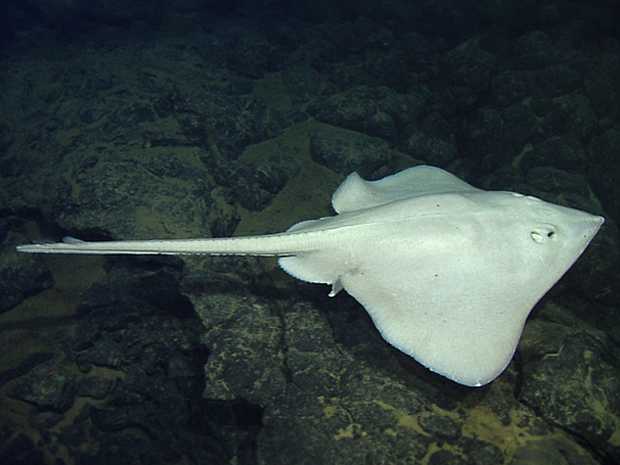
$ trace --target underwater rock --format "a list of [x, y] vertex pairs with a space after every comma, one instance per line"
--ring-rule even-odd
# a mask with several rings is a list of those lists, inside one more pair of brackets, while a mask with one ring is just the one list
[[479, 37], [474, 37], [460, 44], [455, 48], [443, 54], [441, 62], [442, 72], [450, 75], [450, 83], [442, 90], [445, 108], [452, 112], [464, 111], [471, 108], [479, 99], [487, 93], [497, 66], [497, 60], [496, 56], [483, 48]]
[[[362, 457], [380, 457], [385, 453], [389, 457], [404, 457], [411, 453], [422, 458], [427, 441], [423, 435], [411, 431], [410, 440], [404, 443], [398, 441], [397, 414], [415, 411], [419, 403], [414, 393], [385, 381], [383, 400], [373, 400], [373, 393], [367, 391], [367, 378], [371, 372], [355, 373], [351, 356], [335, 346], [326, 321], [310, 306], [303, 304], [279, 308], [246, 296], [234, 306], [217, 296], [195, 299], [199, 312], [206, 326], [214, 328], [206, 333], [209, 345], [216, 348], [205, 368], [208, 381], [204, 396], [213, 399], [247, 398], [265, 407], [264, 428], [258, 440], [259, 464], [356, 463]], [[386, 435], [386, 444], [372, 443], [370, 432], [377, 432], [394, 427], [393, 434]], [[248, 305], [262, 318], [245, 313]], [[221, 313], [227, 308], [239, 308], [233, 313]], [[220, 312], [211, 311], [217, 301]], [[409, 401], [401, 400], [399, 396], [407, 396]], [[303, 437], [303, 442], [293, 439]], [[248, 320], [255, 322], [248, 327]], [[388, 400], [392, 391], [393, 400]]]
[[[79, 396], [82, 402], [76, 402], [70, 412], [71, 419], [55, 429], [49, 438], [47, 448], [60, 444], [69, 454], [87, 463], [109, 463], [106, 459], [125, 464], [130, 458], [135, 463], [148, 457], [152, 464], [170, 463], [182, 456], [196, 463], [225, 463], [227, 455], [212, 432], [218, 430], [204, 411], [205, 403], [201, 397], [203, 386], [203, 366], [208, 356], [199, 339], [200, 326], [195, 317], [176, 307], [184, 305], [173, 270], [175, 266], [161, 262], [119, 262], [110, 262], [108, 270], [109, 280], [100, 283], [87, 292], [74, 322], [75, 330], [59, 349], [65, 360], [52, 366], [41, 364], [27, 375], [14, 381], [17, 397], [43, 407], [65, 412], [72, 403], [73, 396]], [[42, 418], [37, 424], [43, 433], [50, 427]]]
[[15, 137], [14, 131], [15, 131], [12, 125], [8, 121], [0, 120], [0, 157], [4, 156], [4, 153], [8, 148], [14, 141]]
[[66, 230], [95, 232], [101, 235], [116, 237], [163, 237], [171, 227], [176, 233], [187, 236], [202, 235], [210, 229], [207, 220], [210, 203], [206, 176], [195, 176], [201, 172], [198, 167], [193, 180], [179, 179], [173, 169], [168, 171], [175, 164], [167, 159], [182, 156], [179, 152], [168, 151], [150, 154], [147, 162], [139, 160], [142, 150], [137, 150], [117, 160], [96, 159], [73, 170], [73, 187], [67, 198], [55, 206], [57, 222]]
[[232, 401], [236, 399], [249, 399], [264, 410], [257, 440], [257, 463], [261, 465], [303, 465], [317, 463], [357, 464], [364, 459], [370, 463], [418, 463], [431, 454], [435, 463], [471, 463], [484, 464], [509, 463], [517, 442], [524, 451], [530, 443], [545, 438], [559, 437], [558, 444], [550, 445], [550, 454], [562, 454], [562, 450], [568, 450], [584, 464], [595, 464], [588, 452], [573, 442], [565, 434], [533, 416], [531, 411], [513, 399], [514, 375], [508, 372], [488, 388], [480, 391], [468, 391], [437, 377], [382, 342], [368, 318], [345, 297], [327, 301], [323, 296], [308, 294], [311, 299], [294, 302], [275, 299], [260, 299], [247, 294], [197, 294], [191, 297], [206, 328], [205, 342], [214, 349], [205, 368], [207, 380], [204, 396], [212, 401]]
[[229, 183], [231, 196], [243, 207], [253, 211], [258, 211], [266, 207], [285, 186], [288, 181], [297, 174], [300, 168], [296, 160], [289, 160], [276, 156], [268, 156], [256, 163], [240, 164], [234, 169], [228, 169], [227, 179], [233, 179]]
[[10, 395], [15, 398], [36, 405], [41, 411], [50, 410], [54, 412], [62, 413], [69, 409], [74, 402], [77, 391], [77, 385], [75, 377], [68, 368], [57, 360], [51, 360], [38, 365], [26, 375], [17, 380], [10, 390]]
[[320, 121], [336, 126], [340, 126], [349, 129], [392, 140], [398, 140], [400, 129], [415, 122], [424, 110], [427, 98], [423, 93], [399, 94], [387, 87], [378, 87], [358, 86], [337, 94], [324, 98], [316, 100], [309, 105], [308, 112]]
[[302, 65], [291, 66], [282, 71], [282, 80], [287, 89], [287, 93], [291, 96], [295, 105], [301, 105], [314, 98], [320, 94], [321, 90], [325, 87], [324, 78], [316, 69], [311, 66], [302, 64]]
[[527, 192], [543, 192], [547, 195], [562, 195], [564, 199], [570, 199], [572, 208], [588, 208], [591, 210], [596, 210], [596, 204], [592, 198], [592, 192], [587, 180], [583, 175], [576, 173], [567, 171], [551, 166], [539, 166], [526, 171], [526, 177], [525, 182], [530, 188]]
[[311, 156], [317, 162], [343, 175], [356, 171], [365, 178], [382, 166], [388, 164], [395, 154], [384, 140], [353, 131], [325, 125], [321, 125], [311, 134], [310, 144]]
[[95, 376], [89, 376], [84, 378], [80, 378], [77, 382], [77, 392], [79, 396], [87, 397], [100, 400], [105, 398], [114, 388], [117, 381], [113, 379]]
[[408, 137], [403, 150], [414, 158], [424, 160], [428, 163], [439, 166], [445, 166], [459, 155], [455, 140], [455, 131], [445, 119], [436, 112], [427, 116], [419, 127], [414, 130], [412, 134]]
[[593, 447], [616, 461], [620, 460], [620, 453], [612, 437], [617, 429], [617, 420], [620, 415], [620, 381], [617, 376], [620, 367], [614, 343], [603, 332], [565, 326], [547, 321], [535, 320], [526, 325], [521, 350], [523, 358], [523, 381], [519, 398], [548, 421], [583, 439]]
[[616, 121], [620, 115], [620, 55], [613, 52], [606, 52], [595, 57], [587, 75], [585, 79], [585, 85], [586, 93], [591, 102], [603, 128], [607, 128]]
[[8, 236], [10, 225], [8, 221], [2, 218], [0, 218], [0, 244], [2, 244]]
[[515, 69], [506, 69], [498, 71], [491, 79], [491, 100], [496, 104], [502, 107], [514, 104], [528, 97], [545, 98], [551, 98], [569, 94], [581, 87], [583, 77], [578, 70], [564, 64], [555, 64], [543, 63], [539, 67], [531, 68], [522, 68], [517, 64], [513, 65]]
[[577, 139], [569, 136], [553, 136], [532, 146], [531, 150], [524, 150], [523, 155], [519, 161], [519, 166], [525, 171], [532, 167], [551, 166], [562, 169], [571, 170], [576, 170], [582, 168], [587, 162], [587, 156], [585, 148]]
[[503, 70], [493, 76], [491, 84], [492, 93], [494, 97], [494, 102], [499, 106], [507, 106], [516, 103], [529, 95], [531, 85], [528, 79], [531, 73], [520, 70]]
[[[598, 123], [597, 116], [591, 100], [581, 92], [577, 91], [551, 99], [549, 106], [541, 105], [543, 110], [538, 112], [545, 120], [545, 125], [549, 128], [547, 131], [567, 137], [576, 139], [583, 143], [589, 142], [597, 129]], [[561, 162], [559, 156], [556, 161]]]
[[194, 298], [194, 304], [197, 312], [206, 328], [204, 339], [211, 352], [208, 362], [205, 367], [205, 385], [203, 396], [207, 399], [228, 401], [241, 398], [253, 403], [268, 398], [275, 398], [285, 389], [287, 372], [284, 362], [284, 354], [285, 348], [281, 347], [282, 337], [282, 322], [280, 317], [255, 298], [225, 294], [214, 293], [203, 298]]
[[529, 442], [526, 444], [517, 446], [513, 457], [508, 465], [546, 465], [550, 464], [557, 465], [598, 465], [600, 462], [594, 457], [586, 452], [580, 450], [572, 443], [563, 438], [555, 438], [551, 437]]
[[8, 310], [14, 307], [20, 303], [28, 296], [36, 294], [53, 286], [53, 278], [43, 261], [38, 260], [25, 257], [17, 256], [13, 251], [15, 243], [25, 239], [16, 237], [10, 234], [10, 240], [6, 241], [0, 248], [0, 313]]
[[499, 447], [493, 444], [475, 439], [469, 440], [464, 448], [467, 457], [469, 457], [470, 463], [477, 465], [495, 465], [503, 462], [503, 454]]
[[492, 107], [480, 107], [463, 120], [463, 131], [464, 147], [468, 153], [474, 153], [482, 159], [487, 158], [493, 160], [498, 154], [502, 154], [505, 147], [503, 147], [502, 140], [506, 131], [505, 123], [500, 110]]
[[547, 135], [544, 131], [541, 119], [536, 113], [531, 101], [522, 101], [501, 109], [490, 107], [483, 107], [477, 110], [469, 117], [464, 120], [465, 134], [463, 142], [463, 152], [470, 154], [481, 160], [480, 167], [485, 171], [491, 172], [506, 166], [510, 166], [520, 153], [529, 145], [535, 144], [545, 139]]
[[440, 450], [431, 454], [428, 461], [429, 465], [449, 465], [453, 464], [458, 465], [465, 465], [465, 462], [456, 455], [448, 450]]
[[0, 386], [12, 380], [20, 377], [26, 374], [39, 364], [50, 361], [54, 356], [54, 354], [50, 352], [36, 352], [28, 355], [16, 366], [0, 371]]
[[459, 437], [460, 433], [460, 427], [453, 420], [448, 417], [439, 415], [427, 415], [423, 416], [420, 416], [419, 420], [421, 428], [428, 433], [435, 437], [450, 439], [455, 439]]
[[47, 465], [48, 463], [42, 451], [37, 448], [35, 442], [31, 438], [26, 435], [21, 433], [13, 435], [3, 433], [0, 437], [0, 462], [6, 465]]
[[593, 186], [593, 188], [600, 198], [604, 206], [615, 219], [620, 219], [620, 165], [618, 162], [618, 147], [620, 147], [620, 125], [609, 129], [594, 139], [591, 145], [591, 168], [597, 181]]
[[512, 52], [508, 57], [508, 62], [504, 64], [497, 74], [492, 78], [491, 91], [492, 101], [501, 106], [507, 106], [515, 103], [527, 97], [541, 97], [550, 98], [571, 93], [582, 85], [583, 79], [580, 63], [587, 59], [581, 52], [567, 45], [570, 41], [563, 41], [557, 37], [552, 38], [543, 31], [535, 30], [526, 33], [519, 37], [511, 43]]
[[245, 33], [237, 35], [227, 49], [225, 59], [229, 68], [235, 72], [248, 77], [255, 78], [259, 78], [263, 77], [265, 73], [276, 71], [284, 61], [283, 51], [275, 43], [270, 41], [258, 34], [246, 31]]
[[578, 89], [582, 84], [582, 76], [575, 70], [565, 65], [557, 65], [535, 70], [508, 70], [499, 72], [492, 80], [491, 84], [493, 100], [498, 106], [507, 106], [517, 103], [527, 97], [551, 98], [570, 93]]
[[234, 162], [248, 145], [266, 140], [276, 136], [293, 123], [293, 115], [283, 114], [267, 105], [252, 93], [253, 84], [233, 77], [217, 75], [213, 78], [227, 79], [229, 88], [211, 88], [196, 90], [192, 92], [181, 92], [175, 89], [163, 95], [157, 103], [158, 112], [163, 116], [169, 115], [177, 119], [181, 130], [190, 142], [209, 150], [209, 156], [203, 160], [207, 168], [224, 170], [224, 166], [218, 167], [217, 163], [224, 164]]

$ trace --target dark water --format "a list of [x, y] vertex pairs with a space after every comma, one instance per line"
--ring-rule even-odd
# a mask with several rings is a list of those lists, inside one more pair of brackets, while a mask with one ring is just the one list
[[[620, 319], [618, 315], [618, 221], [620, 214], [620, 11], [616, 1], [357, 1], [58, 1], [4, 1], [0, 7], [0, 449], [1, 464], [369, 464], [620, 464]], [[375, 180], [421, 163], [442, 167], [482, 189], [515, 191], [606, 217], [605, 224], [580, 259], [532, 310], [511, 365], [494, 381], [483, 388], [467, 388], [436, 375], [385, 342], [360, 304], [344, 292], [330, 300], [327, 286], [302, 283], [279, 271], [273, 259], [245, 257], [142, 257], [35, 256], [15, 253], [15, 245], [72, 236], [88, 240], [211, 237], [279, 232], [302, 220], [331, 215], [330, 195], [352, 171]]]

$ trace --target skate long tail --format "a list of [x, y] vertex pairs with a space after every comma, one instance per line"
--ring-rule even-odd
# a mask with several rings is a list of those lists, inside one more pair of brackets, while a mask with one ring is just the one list
[[16, 246], [16, 251], [24, 253], [78, 254], [110, 255], [114, 254], [123, 255], [127, 254], [138, 255], [241, 255], [268, 256], [291, 256], [313, 250], [313, 233], [283, 233], [260, 236], [254, 236], [223, 238], [190, 239], [172, 240], [139, 240], [117, 241], [84, 241], [71, 237], [65, 237], [62, 242], [50, 243], [35, 243]]

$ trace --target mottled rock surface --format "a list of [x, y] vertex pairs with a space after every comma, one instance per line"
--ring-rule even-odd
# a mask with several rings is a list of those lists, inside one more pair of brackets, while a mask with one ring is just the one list
[[42, 261], [36, 257], [20, 258], [14, 250], [15, 245], [25, 240], [24, 235], [11, 235], [0, 241], [0, 312], [6, 311], [14, 307], [23, 301], [26, 297], [40, 292], [52, 286], [53, 284], [53, 278], [50, 272]]
[[344, 176], [356, 170], [362, 177], [367, 177], [379, 168], [389, 163], [395, 154], [386, 142], [382, 139], [368, 136], [364, 134], [339, 128], [324, 125], [318, 127], [311, 137], [310, 142], [310, 148], [312, 159]]

